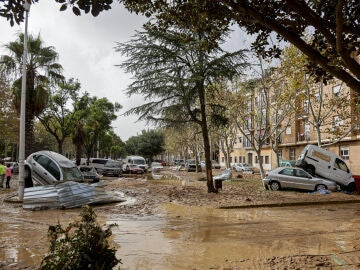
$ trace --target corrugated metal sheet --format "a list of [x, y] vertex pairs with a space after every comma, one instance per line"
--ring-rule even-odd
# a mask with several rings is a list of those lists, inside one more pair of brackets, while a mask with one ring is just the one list
[[33, 210], [44, 209], [67, 208], [73, 208], [80, 207], [87, 204], [100, 204], [125, 201], [125, 198], [113, 193], [105, 192], [105, 184], [101, 182], [91, 184], [87, 184], [69, 181], [53, 185], [32, 187], [24, 189], [23, 208]]

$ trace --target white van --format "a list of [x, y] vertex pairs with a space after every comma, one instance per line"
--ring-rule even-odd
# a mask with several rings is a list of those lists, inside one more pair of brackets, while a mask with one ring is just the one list
[[332, 152], [317, 146], [313, 145], [307, 145], [303, 150], [296, 162], [295, 166], [303, 168], [312, 175], [317, 175], [333, 181], [337, 183], [342, 189], [349, 191], [355, 191], [355, 184], [354, 179], [351, 172], [346, 163], [343, 159]]
[[146, 162], [145, 158], [144, 158], [140, 156], [130, 155], [132, 156], [127, 156], [123, 161], [123, 170], [126, 170], [126, 165], [129, 164], [133, 164], [137, 165], [145, 171], [149, 170], [148, 169], [148, 166]]

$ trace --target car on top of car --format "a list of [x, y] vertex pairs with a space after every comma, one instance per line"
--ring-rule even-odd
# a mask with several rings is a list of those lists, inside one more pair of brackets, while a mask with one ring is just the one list
[[323, 178], [314, 177], [304, 170], [300, 168], [292, 167], [279, 167], [275, 169], [266, 173], [262, 181], [263, 181], [265, 188], [273, 190], [288, 189], [297, 189], [314, 191], [325, 190], [336, 191], [338, 188], [337, 184], [333, 181], [328, 180]]

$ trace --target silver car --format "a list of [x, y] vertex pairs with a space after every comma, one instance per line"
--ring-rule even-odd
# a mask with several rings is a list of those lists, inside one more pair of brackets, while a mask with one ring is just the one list
[[250, 165], [245, 163], [236, 163], [232, 165], [232, 167], [235, 171], [240, 172], [246, 173], [249, 174], [254, 174], [254, 170], [253, 166]]
[[271, 171], [266, 174], [263, 180], [264, 185], [268, 189], [274, 190], [278, 190], [288, 188], [308, 190], [316, 191], [321, 190], [326, 190], [337, 191], [337, 185], [335, 182], [328, 180], [311, 176], [311, 175], [304, 170], [300, 168], [290, 167], [279, 167]]
[[64, 156], [58, 153], [50, 151], [40, 151], [30, 154], [25, 161], [25, 168], [26, 176], [25, 183], [26, 187], [31, 186], [33, 182], [28, 180], [32, 180], [41, 185], [48, 185], [53, 184], [58, 181], [76, 181], [80, 182], [84, 180], [83, 176], [81, 172], [77, 166], [70, 160]]

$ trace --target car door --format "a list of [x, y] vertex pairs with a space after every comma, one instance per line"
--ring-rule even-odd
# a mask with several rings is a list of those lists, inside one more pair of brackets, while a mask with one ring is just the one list
[[334, 166], [333, 167], [331, 173], [331, 177], [328, 178], [335, 180], [336, 181], [346, 182], [345, 181], [350, 179], [352, 176], [348, 167], [345, 162], [338, 158], [335, 158]]
[[294, 175], [296, 178], [296, 183], [294, 183], [294, 188], [300, 189], [313, 190], [315, 189], [315, 184], [316, 184], [312, 177], [308, 173], [301, 169], [294, 169]]
[[286, 188], [295, 188], [296, 186], [296, 179], [294, 175], [293, 170], [292, 168], [285, 168], [279, 172], [278, 175], [279, 180], [281, 187]]
[[35, 155], [31, 163], [32, 172], [32, 176], [37, 182], [43, 184], [43, 185], [54, 184], [52, 183], [57, 180], [56, 179], [48, 170], [48, 167], [51, 160], [46, 156], [42, 155]]

